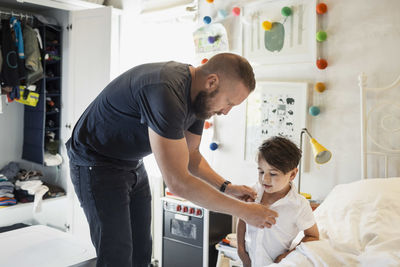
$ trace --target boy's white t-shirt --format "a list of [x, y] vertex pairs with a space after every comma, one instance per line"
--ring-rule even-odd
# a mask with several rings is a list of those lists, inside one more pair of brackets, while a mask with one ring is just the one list
[[[310, 204], [302, 195], [298, 194], [295, 187], [291, 182], [291, 188], [287, 195], [273, 203], [269, 208], [277, 212], [279, 215], [276, 219], [276, 223], [270, 228], [261, 229], [248, 224], [246, 224], [245, 242], [247, 251], [250, 257], [252, 263], [252, 267], [260, 267], [273, 263], [276, 257], [288, 251], [293, 241], [298, 234], [298, 233], [311, 227], [315, 224], [314, 216]], [[260, 203], [264, 192], [264, 189], [260, 183], [257, 183], [253, 188], [257, 193], [256, 203]]]

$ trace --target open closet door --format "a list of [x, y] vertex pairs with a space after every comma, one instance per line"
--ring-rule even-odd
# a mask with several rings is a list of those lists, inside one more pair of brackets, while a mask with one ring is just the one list
[[[110, 81], [111, 66], [112, 20], [112, 7], [101, 7], [103, 8], [75, 11], [71, 11], [70, 14], [68, 27], [68, 64], [67, 71], [69, 75], [66, 85], [64, 112], [65, 120], [65, 124], [63, 140], [67, 141], [70, 137], [74, 126], [87, 107], [96, 97]], [[71, 216], [68, 223], [71, 227], [71, 233], [82, 239], [90, 240], [89, 228], [85, 216], [70, 182], [69, 182], [71, 205]], [[69, 178], [69, 169], [65, 168], [62, 174]], [[65, 152], [63, 158], [68, 161], [68, 157]]]
[[72, 78], [71, 89], [74, 91], [72, 104], [73, 110], [73, 116], [72, 125], [74, 125], [86, 108], [110, 81], [111, 65], [111, 45], [112, 11], [112, 7], [104, 7], [104, 8], [76, 11], [71, 12], [71, 24], [70, 26], [72, 47], [72, 61], [70, 67]]

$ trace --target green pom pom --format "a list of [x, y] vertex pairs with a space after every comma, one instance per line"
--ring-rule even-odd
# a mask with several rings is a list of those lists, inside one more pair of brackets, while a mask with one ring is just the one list
[[281, 14], [286, 17], [290, 16], [292, 13], [292, 9], [289, 7], [283, 7], [281, 11]]
[[327, 33], [324, 31], [318, 31], [316, 35], [316, 37], [317, 41], [322, 42], [326, 40], [327, 38]]

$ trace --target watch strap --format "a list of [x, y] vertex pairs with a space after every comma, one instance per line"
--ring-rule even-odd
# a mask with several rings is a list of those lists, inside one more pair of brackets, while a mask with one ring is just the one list
[[231, 185], [231, 182], [227, 180], [221, 185], [221, 186], [219, 190], [221, 191], [219, 192], [225, 192], [226, 188], [230, 183]]

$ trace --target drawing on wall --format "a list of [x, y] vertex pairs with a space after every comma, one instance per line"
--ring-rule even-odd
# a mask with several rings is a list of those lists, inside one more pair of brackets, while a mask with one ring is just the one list
[[194, 41], [195, 47], [195, 51], [197, 59], [201, 60], [203, 58], [207, 58], [217, 53], [229, 51], [229, 46], [227, 32], [224, 26], [220, 23], [214, 23], [209, 25], [204, 26], [196, 30], [193, 34]]
[[245, 5], [243, 9], [243, 55], [254, 64], [273, 64], [296, 63], [315, 62], [316, 58], [316, 43], [315, 39], [316, 27], [315, 0], [291, 0], [273, 1], [261, 1]]
[[265, 140], [273, 136], [280, 136], [288, 138], [299, 145], [299, 140], [301, 129], [306, 127], [307, 103], [307, 83], [277, 82], [262, 82], [258, 81], [256, 89], [250, 95], [247, 100], [246, 123], [245, 160], [254, 161], [256, 156], [259, 145]]

